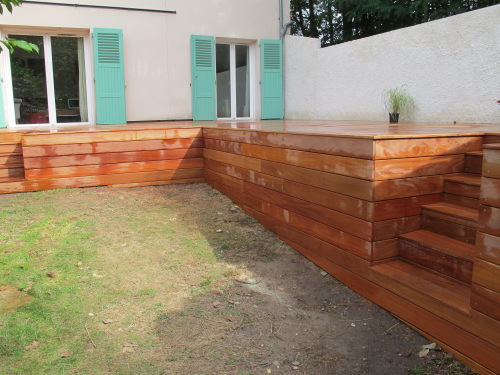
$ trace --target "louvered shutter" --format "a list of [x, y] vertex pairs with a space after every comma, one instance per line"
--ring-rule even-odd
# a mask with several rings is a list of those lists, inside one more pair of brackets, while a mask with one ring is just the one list
[[118, 29], [93, 29], [94, 49], [95, 73], [96, 102], [97, 124], [126, 124], [125, 82], [124, 73], [123, 38], [122, 30]]
[[283, 106], [283, 84], [282, 53], [282, 40], [261, 40], [260, 44], [261, 56], [261, 81], [262, 119], [283, 119], [284, 115]]
[[3, 93], [3, 80], [4, 79], [0, 78], [0, 128], [4, 128], [6, 127], [5, 114], [4, 110]]
[[206, 120], [211, 121], [216, 120], [216, 91], [215, 68], [215, 38], [210, 36], [191, 35], [192, 79], [193, 120], [197, 121]]

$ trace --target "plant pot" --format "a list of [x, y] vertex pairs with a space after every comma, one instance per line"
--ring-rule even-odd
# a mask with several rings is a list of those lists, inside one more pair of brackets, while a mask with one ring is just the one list
[[399, 113], [389, 113], [389, 122], [392, 123], [398, 123], [399, 119]]

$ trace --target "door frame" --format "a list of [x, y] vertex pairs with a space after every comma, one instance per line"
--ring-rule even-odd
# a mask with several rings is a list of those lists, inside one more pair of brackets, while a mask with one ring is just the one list
[[[233, 117], [217, 118], [217, 120], [224, 121], [253, 121], [256, 117], [256, 107], [257, 99], [256, 101], [257, 73], [256, 69], [257, 63], [257, 50], [258, 44], [256, 40], [223, 38], [215, 38], [215, 44], [230, 44], [230, 70], [231, 82], [236, 82], [236, 66], [235, 45], [245, 45], [249, 47], [249, 83], [250, 87], [249, 89], [250, 95], [249, 93], [250, 117]], [[236, 86], [231, 84], [231, 115], [236, 114]], [[215, 65], [216, 63], [216, 54], [215, 56]], [[216, 86], [216, 94], [217, 92], [217, 84]]]
[[[4, 89], [3, 104], [5, 111], [5, 120], [8, 128], [21, 128], [34, 125], [43, 127], [54, 126], [90, 125], [95, 123], [95, 91], [93, 81], [92, 42], [91, 44], [90, 29], [31, 28], [23, 27], [10, 26], [4, 27], [0, 31], [0, 37], [5, 38], [10, 34], [42, 36], [44, 39], [45, 63], [48, 103], [50, 99], [54, 99], [54, 104], [48, 104], [49, 114], [49, 123], [39, 124], [16, 124], [13, 87], [10, 60], [10, 54], [6, 52], [0, 54], [0, 67], [4, 80]], [[51, 58], [51, 43], [47, 44], [45, 41], [53, 36], [68, 37], [83, 37], [84, 53], [87, 93], [88, 122], [57, 123], [55, 108], [55, 100], [53, 74], [49, 76], [48, 72], [53, 73], [52, 68], [52, 58], [48, 59], [47, 54], [50, 53]], [[51, 119], [56, 121], [52, 124]]]

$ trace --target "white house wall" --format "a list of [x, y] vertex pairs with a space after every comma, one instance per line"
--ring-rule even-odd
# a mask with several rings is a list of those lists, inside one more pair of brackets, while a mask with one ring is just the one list
[[389, 120], [382, 99], [382, 91], [407, 84], [407, 91], [414, 97], [417, 107], [413, 115], [401, 119], [426, 122], [472, 122], [483, 123], [500, 122], [500, 106], [496, 102], [500, 97], [500, 5], [479, 10], [432, 22], [322, 49], [318, 40], [309, 38], [287, 36], [284, 44], [285, 68], [285, 108], [286, 118], [308, 119], [324, 119]]
[[[74, 1], [50, 0], [50, 2], [168, 10], [176, 11], [176, 14], [158, 13], [31, 4], [25, 4], [21, 7], [15, 8], [12, 15], [7, 13], [0, 17], [0, 28], [11, 26], [56, 27], [67, 29], [74, 28], [86, 29], [90, 31], [94, 28], [112, 28], [123, 29], [124, 39], [127, 121], [182, 119], [192, 119], [190, 35], [195, 34], [249, 40], [256, 42], [261, 39], [279, 39], [279, 0], [102, 0], [82, 0]], [[285, 23], [289, 18], [289, 3], [284, 1]]]

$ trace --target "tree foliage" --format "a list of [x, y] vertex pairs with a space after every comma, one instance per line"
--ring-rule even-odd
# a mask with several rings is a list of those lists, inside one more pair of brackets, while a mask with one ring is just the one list
[[[39, 47], [35, 44], [29, 43], [25, 41], [21, 40], [17, 40], [12, 38], [7, 38], [4, 40], [0, 40], [0, 52], [3, 50], [2, 45], [6, 47], [12, 54], [15, 48], [20, 48], [29, 52], [35, 51], [39, 53]], [[3, 15], [5, 10], [12, 12], [14, 6], [20, 6], [24, 0], [0, 0], [0, 15]]]
[[292, 28], [292, 34], [320, 38], [323, 46], [327, 46], [365, 37], [446, 17], [500, 3], [500, 0], [362, 0], [291, 0], [291, 7], [292, 19], [295, 23]]

